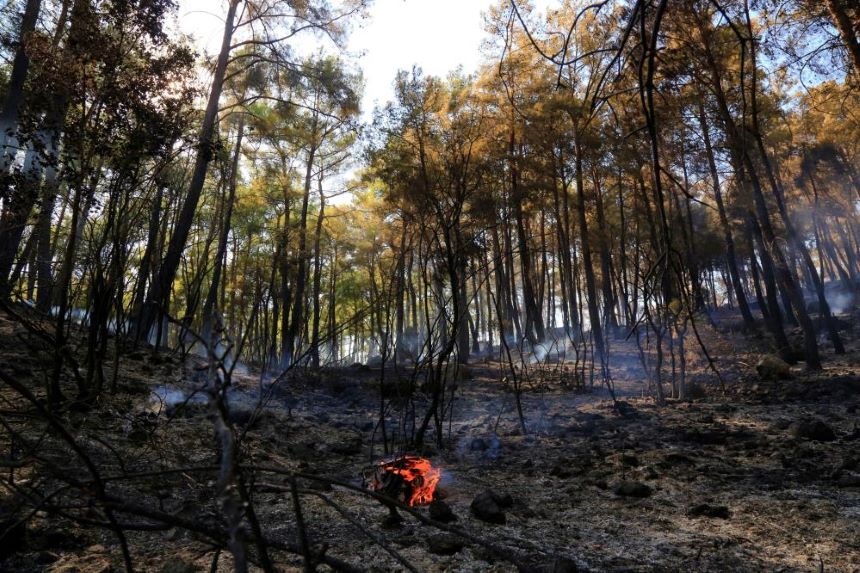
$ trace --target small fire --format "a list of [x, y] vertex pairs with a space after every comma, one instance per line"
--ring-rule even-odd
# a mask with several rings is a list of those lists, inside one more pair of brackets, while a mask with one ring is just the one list
[[438, 483], [441, 477], [440, 469], [433, 468], [429, 460], [416, 456], [404, 455], [395, 458], [378, 462], [374, 468], [372, 476], [367, 480], [369, 489], [383, 493], [389, 496], [402, 501], [410, 506], [426, 504], [431, 502]]

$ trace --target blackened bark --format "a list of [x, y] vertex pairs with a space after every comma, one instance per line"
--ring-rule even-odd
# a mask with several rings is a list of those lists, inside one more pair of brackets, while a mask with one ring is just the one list
[[516, 161], [516, 148], [515, 134], [512, 129], [509, 144], [510, 162], [510, 173], [511, 195], [517, 233], [523, 295], [523, 302], [525, 309], [525, 322], [524, 335], [532, 345], [545, 340], [545, 330], [542, 315], [536, 301], [532, 269], [531, 252], [525, 227], [525, 220], [522, 208], [522, 202], [524, 198], [521, 193], [519, 181], [519, 171]]
[[[318, 189], [320, 202], [314, 234], [314, 269], [312, 281], [312, 318], [310, 356], [312, 368], [320, 368], [320, 353], [319, 349], [320, 335], [321, 305], [321, 287], [322, 265], [321, 242], [323, 223], [325, 216], [325, 198], [322, 186], [323, 175], [321, 171], [318, 177]], [[402, 291], [398, 308], [402, 327]]]
[[17, 132], [19, 113], [24, 97], [24, 88], [29, 69], [30, 59], [27, 50], [27, 45], [28, 36], [34, 32], [41, 6], [41, 0], [27, 0], [21, 23], [18, 42], [8, 83], [6, 87], [6, 96], [0, 109], [0, 155], [0, 171], [4, 176], [8, 173], [18, 149], [19, 139]]
[[[860, 8], [855, 4], [851, 8], [851, 0], [826, 0], [828, 9], [835, 25], [845, 46], [848, 51], [851, 61], [854, 67], [854, 73], [860, 76], [860, 37], [858, 37], [860, 26]], [[855, 14], [853, 21], [849, 11], [853, 9]]]
[[699, 101], [699, 120], [703, 137], [707, 161], [711, 177], [713, 191], [723, 235], [731, 283], [735, 293], [739, 308], [745, 324], [750, 328], [754, 328], [755, 324], [741, 281], [737, 261], [736, 248], [723, 199], [720, 184], [719, 176], [716, 165], [703, 103]]
[[212, 337], [212, 328], [215, 323], [217, 295], [227, 251], [228, 242], [231, 226], [232, 216], [236, 199], [236, 192], [240, 157], [245, 128], [244, 115], [240, 118], [237, 130], [237, 135], [231, 163], [231, 168], [224, 214], [217, 248], [214, 260], [211, 282], [207, 294], [202, 311], [203, 319], [202, 337], [204, 341], [209, 341]]
[[213, 156], [213, 150], [215, 143], [215, 130], [218, 118], [219, 104], [230, 53], [236, 13], [241, 0], [230, 0], [225, 20], [221, 49], [217, 60], [210, 92], [198, 141], [194, 167], [187, 194], [179, 215], [175, 223], [165, 256], [148, 295], [140, 326], [144, 331], [144, 336], [148, 333], [159, 313], [159, 308], [166, 306], [170, 293], [190, 231], [205, 181], [208, 166]]

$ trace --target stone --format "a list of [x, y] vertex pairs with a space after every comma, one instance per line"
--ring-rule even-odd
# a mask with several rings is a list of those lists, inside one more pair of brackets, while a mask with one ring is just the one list
[[429, 515], [431, 519], [444, 523], [449, 523], [455, 521], [458, 519], [448, 504], [440, 500], [433, 500], [429, 506]]
[[499, 494], [493, 494], [496, 495], [496, 500], [500, 507], [507, 509], [512, 507], [514, 502], [512, 496], [509, 494], [497, 495]]
[[614, 493], [619, 496], [628, 497], [644, 498], [650, 496], [653, 492], [652, 488], [649, 486], [640, 482], [626, 481], [622, 481], [615, 486]]
[[438, 555], [453, 555], [462, 550], [465, 546], [464, 541], [454, 535], [446, 534], [439, 534], [428, 537], [428, 549], [430, 553]]
[[476, 518], [487, 523], [502, 524], [506, 524], [506, 516], [503, 509], [511, 506], [513, 502], [510, 495], [501, 496], [490, 490], [485, 490], [475, 497], [470, 506], [471, 511]]
[[688, 516], [693, 517], [704, 517], [724, 519], [728, 519], [731, 517], [731, 513], [727, 506], [719, 505], [711, 505], [706, 503], [702, 503], [690, 507], [687, 512]]
[[807, 419], [797, 421], [789, 427], [789, 432], [791, 436], [797, 439], [804, 439], [827, 442], [836, 440], [837, 436], [831, 427], [819, 419]]
[[758, 374], [761, 379], [767, 381], [776, 381], [791, 378], [790, 365], [779, 357], [771, 354], [763, 356], [757, 363], [755, 367]]

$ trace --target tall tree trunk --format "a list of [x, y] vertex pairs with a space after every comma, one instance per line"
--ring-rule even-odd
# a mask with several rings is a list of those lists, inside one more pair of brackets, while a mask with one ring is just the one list
[[[43, 200], [37, 225], [38, 238], [37, 253], [39, 269], [39, 290], [37, 308], [46, 313], [50, 308], [52, 293], [50, 261], [53, 255], [50, 233], [50, 219], [58, 187], [59, 144], [64, 125], [69, 99], [68, 94], [59, 92], [54, 95], [39, 134], [40, 152], [47, 155], [46, 162], [35, 156], [38, 173], [25, 169], [18, 192], [11, 199], [13, 221], [9, 227], [0, 222], [0, 259], [4, 260], [9, 254], [13, 257], [20, 241], [19, 228], [29, 215], [38, 197], [38, 180], [43, 164], [46, 164]], [[0, 163], [5, 163], [7, 158], [11, 161], [17, 151], [17, 121], [23, 86], [29, 64], [23, 40], [24, 29], [28, 29], [27, 34], [32, 33], [37, 19], [39, 8], [35, 7], [36, 16], [31, 11], [36, 3], [29, 0], [22, 24], [22, 42], [16, 55], [4, 110], [0, 115], [5, 114], [8, 125], [0, 125], [0, 140], [13, 144], [16, 149], [0, 147]], [[89, 0], [75, 0], [70, 35], [70, 44], [73, 50], [81, 40], [82, 20], [87, 17], [90, 9]], [[71, 0], [63, 0], [52, 42], [54, 50], [58, 47], [65, 31]], [[5, 262], [0, 262], [0, 297], [7, 274], [2, 269]], [[1, 177], [6, 177], [7, 168], [0, 169]], [[50, 141], [46, 137], [46, 133], [50, 133]], [[0, 119], [0, 124], [7, 123]]]
[[[314, 269], [312, 283], [312, 326], [310, 355], [312, 368], [320, 368], [320, 351], [319, 347], [320, 337], [321, 303], [321, 287], [322, 265], [321, 242], [323, 223], [325, 216], [325, 198], [322, 185], [323, 173], [321, 168], [318, 178], [318, 189], [320, 201], [314, 235]], [[398, 315], [402, 329], [402, 290], [399, 298]]]
[[59, 185], [58, 171], [60, 128], [60, 123], [65, 115], [65, 97], [62, 102], [54, 101], [57, 111], [53, 121], [49, 121], [47, 126], [51, 133], [47, 147], [48, 158], [42, 192], [42, 202], [35, 231], [38, 235], [37, 252], [37, 283], [36, 306], [37, 310], [46, 313], [50, 310], [53, 286], [51, 231], [51, 226]]
[[592, 175], [594, 184], [596, 215], [598, 230], [598, 252], [601, 264], [602, 295], [604, 304], [604, 324], [610, 329], [615, 329], [618, 325], [615, 309], [615, 297], [612, 285], [612, 264], [607, 235], [608, 231], [604, 214], [602, 193], [600, 181], [596, 168], [592, 167]]
[[561, 296], [562, 318], [565, 332], [569, 332], [575, 321], [572, 313], [573, 305], [570, 299], [572, 276], [570, 256], [570, 245], [565, 216], [562, 212], [560, 184], [557, 167], [553, 172], [553, 200], [556, 222], [556, 230], [557, 256], [561, 267], [559, 280]]
[[758, 262], [755, 255], [755, 249], [752, 236], [751, 224], [746, 224], [746, 229], [747, 241], [749, 245], [751, 255], [750, 258], [750, 270], [752, 286], [755, 294], [759, 309], [766, 324], [770, 325], [770, 312], [768, 302], [765, 297], [761, 287], [761, 281]]
[[[680, 204], [677, 208], [679, 219], [681, 219], [682, 234], [687, 252], [687, 264], [693, 297], [693, 311], [701, 311], [705, 306], [701, 283], [701, 276], [694, 238], [693, 217], [686, 153], [682, 144], [681, 150], [683, 174], [683, 188], [684, 194], [683, 205], [686, 218], [685, 223]], [[675, 194], [676, 202], [680, 201], [676, 192]]]
[[[779, 304], [773, 260], [765, 242], [761, 227], [754, 214], [749, 212], [749, 224], [753, 236], [758, 245], [758, 249], [762, 263], [762, 271], [765, 288], [765, 299], [767, 303], [768, 313], [763, 315], [776, 344], [777, 351], [784, 360], [791, 363], [796, 361], [792, 349], [784, 332]], [[756, 250], [751, 250], [753, 258]]]
[[211, 281], [202, 310], [203, 325], [201, 333], [203, 341], [212, 341], [212, 329], [216, 321], [216, 306], [218, 290], [221, 280], [222, 271], [227, 252], [232, 216], [235, 204], [240, 159], [245, 127], [245, 116], [240, 114], [235, 146], [233, 152], [228, 190], [219, 240], [214, 261]]
[[394, 358], [395, 364], [399, 363], [405, 348], [404, 331], [405, 327], [406, 313], [405, 303], [406, 301], [406, 279], [407, 251], [406, 247], [407, 235], [407, 224], [401, 220], [401, 232], [399, 245], [397, 251], [397, 260], [395, 272], [394, 304], [396, 305], [395, 320], [395, 349]]
[[526, 317], [524, 335], [532, 345], [545, 340], [545, 330], [542, 316], [536, 302], [533, 278], [531, 255], [522, 208], [523, 198], [519, 183], [519, 171], [516, 158], [516, 146], [515, 133], [512, 129], [509, 144], [510, 162], [510, 173], [511, 195], [517, 233], [524, 307]]
[[[856, 75], [860, 76], [860, 9], [856, 4], [852, 4], [851, 0], [826, 0], [827, 7], [832, 19], [849, 54]], [[849, 11], [854, 10], [854, 18], [852, 19]]]
[[456, 263], [457, 286], [456, 291], [452, 282], [452, 294], [455, 299], [455, 312], [457, 343], [457, 359], [459, 364], [467, 364], [470, 356], [470, 332], [469, 328], [470, 316], [468, 297], [468, 284], [467, 277], [468, 261], [463, 251], [463, 239], [458, 225], [455, 231], [456, 243], [456, 249], [454, 255]]
[[588, 307], [590, 327], [597, 357], [602, 369], [607, 368], [607, 358], [605, 348], [603, 331], [596, 290], [596, 282], [586, 213], [582, 150], [578, 135], [575, 134], [575, 183], [577, 196], [576, 207], [580, 237], [582, 264], [585, 274], [587, 307]]
[[564, 271], [566, 275], [565, 280], [568, 290], [569, 315], [571, 320], [569, 327], [571, 332], [576, 331], [581, 320], [577, 302], [577, 289], [574, 274], [574, 264], [572, 260], [574, 244], [573, 225], [570, 207], [570, 181], [566, 175], [564, 154], [560, 149], [558, 159], [559, 166], [558, 168], [561, 187], [561, 223], [565, 236], [565, 244], [564, 251], [561, 255]]
[[514, 262], [512, 238], [511, 237], [511, 227], [509, 223], [508, 216], [503, 221], [502, 231], [503, 235], [502, 253], [508, 281], [505, 288], [508, 298], [508, 302], [510, 306], [510, 317], [511, 317], [515, 335], [518, 340], [524, 337], [523, 329], [521, 325], [520, 316], [518, 291], [516, 281], [516, 267]]
[[19, 147], [18, 124], [19, 113], [24, 97], [24, 89], [30, 63], [30, 59], [27, 50], [27, 42], [30, 35], [34, 32], [41, 6], [41, 0], [27, 0], [21, 22], [18, 43], [13, 61], [12, 68], [6, 88], [6, 95], [0, 113], [0, 174], [5, 175], [10, 171]]
[[[619, 241], [620, 246], [619, 251], [619, 257], [621, 269], [619, 277], [619, 291], [623, 299], [623, 308], [625, 320], [625, 326], [629, 327], [635, 320], [635, 313], [631, 311], [629, 286], [627, 222], [626, 217], [622, 171], [619, 166], [618, 177], [618, 198], [620, 230]], [[634, 298], [637, 296], [634, 291]]]
[[[161, 224], [162, 208], [164, 185], [157, 180], [154, 200], [152, 200], [146, 245], [140, 263], [137, 274], [137, 280], [132, 311], [132, 316], [136, 319], [140, 317], [145, 299], [146, 288], [153, 266], [153, 261], [158, 245], [159, 232]], [[136, 329], [137, 339], [143, 334], [143, 329]]]
[[745, 324], [751, 328], [755, 328], [755, 321], [750, 310], [742, 285], [738, 268], [735, 245], [722, 196], [720, 182], [710, 138], [709, 130], [704, 109], [704, 105], [700, 98], [699, 105], [699, 118], [712, 185], [713, 191], [723, 235], [731, 283], [734, 290], [740, 311]]
[[306, 161], [306, 166], [303, 195], [298, 228], [298, 245], [296, 271], [293, 287], [293, 305], [289, 328], [287, 332], [285, 365], [289, 365], [294, 361], [299, 348], [298, 339], [305, 322], [304, 312], [305, 308], [305, 289], [307, 278], [307, 264], [308, 260], [307, 245], [307, 223], [314, 162], [317, 150], [316, 134], [317, 130], [317, 116], [313, 120], [311, 140]]
[[337, 259], [338, 251], [336, 242], [333, 242], [329, 276], [327, 324], [329, 353], [328, 360], [335, 363], [339, 358], [338, 351], [338, 337], [336, 317], [336, 297], [337, 275]]
[[500, 241], [498, 235], [498, 226], [493, 226], [490, 232], [492, 241], [492, 270], [496, 285], [497, 309], [497, 319], [499, 323], [499, 331], [505, 339], [512, 337], [514, 333], [512, 320], [513, 311], [508, 290], [509, 281], [507, 276], [504, 255], [501, 251]]
[[[0, 217], [0, 299], [8, 296], [12, 286], [8, 281], [27, 222], [38, 197], [42, 170], [39, 151], [30, 142], [25, 158], [21, 173], [16, 176], [17, 182], [15, 191], [4, 205], [3, 213]], [[4, 173], [1, 177], [7, 177]]]
[[280, 325], [280, 363], [282, 367], [288, 366], [287, 356], [289, 351], [288, 347], [289, 343], [288, 334], [290, 330], [291, 289], [290, 272], [290, 257], [289, 253], [290, 243], [290, 198], [285, 188], [284, 193], [285, 209], [283, 227], [279, 236], [280, 244], [280, 273], [281, 279], [279, 297], [281, 308], [281, 315], [276, 318]]
[[[80, 174], [74, 188], [74, 193], [71, 206], [72, 214], [70, 228], [70, 235], [67, 241], [64, 257], [60, 269], [57, 286], [58, 300], [58, 309], [56, 318], [55, 329], [54, 367], [49, 382], [48, 394], [49, 402], [55, 404], [63, 399], [60, 382], [66, 349], [66, 316], [69, 304], [69, 293], [73, 269], [73, 261], [76, 250], [77, 242], [76, 230], [81, 209], [84, 175]], [[79, 385], [78, 399], [87, 399], [88, 390], [85, 386]]]
[[774, 265], [776, 277], [780, 284], [782, 292], [788, 297], [804, 333], [805, 356], [808, 368], [813, 370], [821, 368], [821, 364], [814, 325], [806, 311], [804, 300], [786, 256], [782, 251], [771, 223], [769, 211], [759, 177], [747, 143], [732, 116], [722, 87], [719, 69], [715, 61], [709, 44], [711, 35], [705, 25], [701, 27], [704, 40], [705, 59], [711, 74], [710, 80], [733, 158], [733, 162], [745, 172], [751, 187], [755, 211], [763, 236], [764, 245], [770, 252]]
[[[753, 135], [761, 162], [764, 167], [768, 183], [777, 205], [777, 209], [789, 238], [789, 245], [799, 252], [802, 262], [808, 270], [818, 297], [820, 309], [830, 339], [837, 354], [845, 354], [845, 349], [825, 295], [822, 282], [815, 271], [815, 267], [806, 244], [798, 235], [787, 209], [778, 176], [764, 143], [759, 119], [757, 99], [757, 77], [758, 73], [757, 60], [757, 41], [754, 34], [747, 0], [744, 2], [744, 12], [751, 49], [751, 75], [750, 102]], [[804, 331], [805, 338], [814, 335], [814, 328], [807, 312], [805, 302], [799, 288], [791, 287], [785, 290], [794, 307], [795, 313]], [[815, 369], [819, 367], [817, 354], [808, 358], [807, 364], [809, 368]], [[813, 345], [817, 348], [817, 344], [814, 339], [806, 341], [807, 353], [810, 353]]]
[[205, 181], [208, 166], [213, 156], [215, 129], [218, 117], [219, 103], [230, 54], [235, 18], [238, 6], [242, 0], [230, 0], [225, 20], [221, 47], [213, 76], [213, 80], [198, 140], [195, 162], [187, 194], [173, 229], [164, 259], [149, 293], [140, 325], [147, 334], [160, 312], [159, 308], [166, 305], [188, 238]]

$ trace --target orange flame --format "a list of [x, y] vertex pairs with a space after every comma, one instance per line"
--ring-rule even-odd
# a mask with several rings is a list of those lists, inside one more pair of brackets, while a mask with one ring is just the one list
[[402, 490], [398, 492], [389, 492], [396, 495], [402, 495], [405, 503], [411, 506], [431, 503], [437, 485], [441, 477], [440, 469], [433, 468], [429, 460], [417, 456], [405, 455], [392, 460], [380, 462], [377, 467], [376, 475], [370, 487], [375, 490], [383, 490], [388, 488], [394, 476], [396, 483], [402, 483]]

